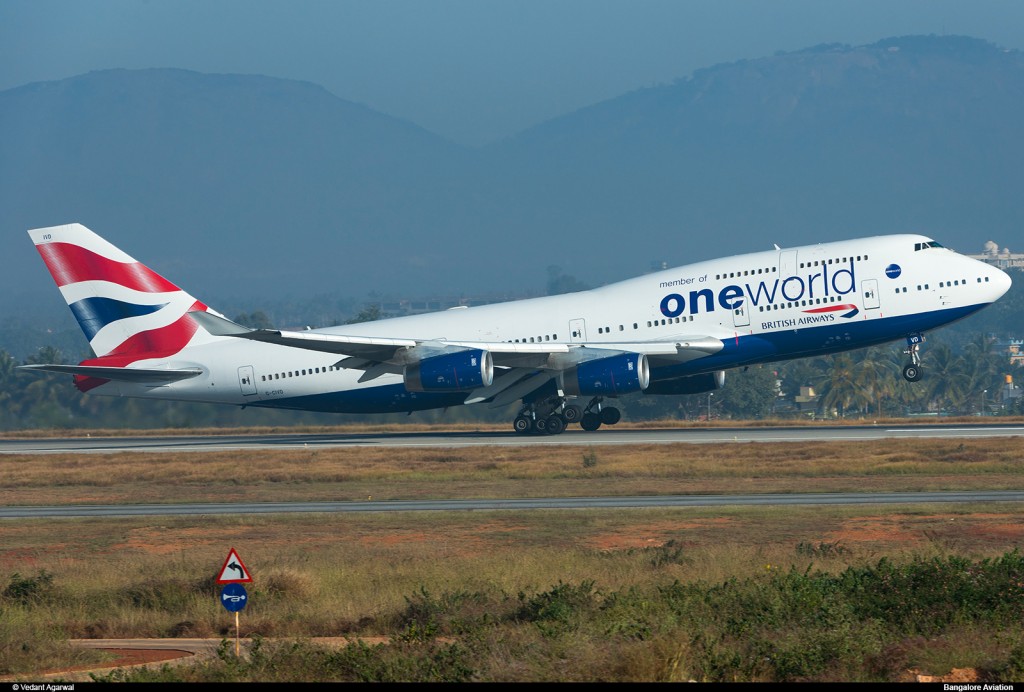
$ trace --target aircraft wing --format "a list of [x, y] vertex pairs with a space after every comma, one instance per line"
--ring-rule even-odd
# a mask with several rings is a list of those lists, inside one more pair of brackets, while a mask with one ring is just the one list
[[19, 366], [19, 369], [25, 369], [75, 375], [136, 383], [151, 384], [164, 384], [201, 375], [203, 370], [197, 368], [175, 369], [156, 369], [121, 367], [52, 364], [32, 364]]
[[723, 348], [722, 340], [709, 336], [697, 335], [665, 341], [601, 343], [565, 343], [559, 342], [523, 343], [402, 339], [260, 329], [251, 329], [204, 311], [188, 313], [205, 329], [216, 336], [229, 336], [346, 356], [337, 364], [341, 367], [376, 371], [374, 375], [401, 371], [401, 367], [436, 355], [470, 349], [477, 349], [490, 352], [496, 367], [517, 368], [536, 368], [561, 371], [583, 362], [623, 353], [638, 353], [678, 362], [684, 362], [716, 353]]

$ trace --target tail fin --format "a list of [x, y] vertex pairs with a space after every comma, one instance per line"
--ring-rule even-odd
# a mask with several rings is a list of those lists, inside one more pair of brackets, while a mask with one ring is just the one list
[[97, 357], [82, 363], [106, 367], [123, 367], [140, 360], [170, 358], [196, 341], [211, 339], [188, 315], [188, 311], [208, 311], [208, 307], [186, 292], [128, 255], [81, 224], [69, 224], [31, 230], [29, 234]]

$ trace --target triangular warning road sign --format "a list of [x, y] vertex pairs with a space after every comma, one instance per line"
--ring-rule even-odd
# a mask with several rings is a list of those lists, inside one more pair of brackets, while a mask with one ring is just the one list
[[216, 580], [217, 584], [238, 583], [245, 583], [252, 582], [252, 578], [248, 570], [233, 547], [229, 553], [222, 567]]

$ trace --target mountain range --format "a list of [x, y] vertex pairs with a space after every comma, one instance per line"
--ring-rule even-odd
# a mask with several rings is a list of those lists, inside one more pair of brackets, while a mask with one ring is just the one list
[[0, 91], [0, 316], [63, 308], [25, 230], [73, 221], [85, 224], [213, 306], [329, 293], [348, 297], [516, 294], [538, 292], [553, 265], [591, 285], [719, 255], [876, 234], [920, 231], [961, 252], [980, 252], [988, 239], [1002, 246], [1024, 245], [1024, 54], [979, 39], [959, 36], [904, 36], [859, 46], [827, 45], [708, 67], [668, 84], [631, 91], [479, 148], [460, 146], [411, 123], [346, 100], [312, 83], [249, 75], [207, 74], [177, 69], [107, 70]]

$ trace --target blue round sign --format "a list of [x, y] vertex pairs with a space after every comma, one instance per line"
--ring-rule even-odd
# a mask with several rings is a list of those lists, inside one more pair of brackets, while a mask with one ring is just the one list
[[893, 279], [898, 278], [901, 274], [901, 267], [896, 264], [889, 264], [885, 269], [885, 273], [888, 278]]
[[221, 603], [225, 609], [231, 612], [236, 612], [241, 610], [246, 606], [247, 600], [247, 594], [245, 588], [241, 584], [235, 583], [226, 584], [221, 593]]

